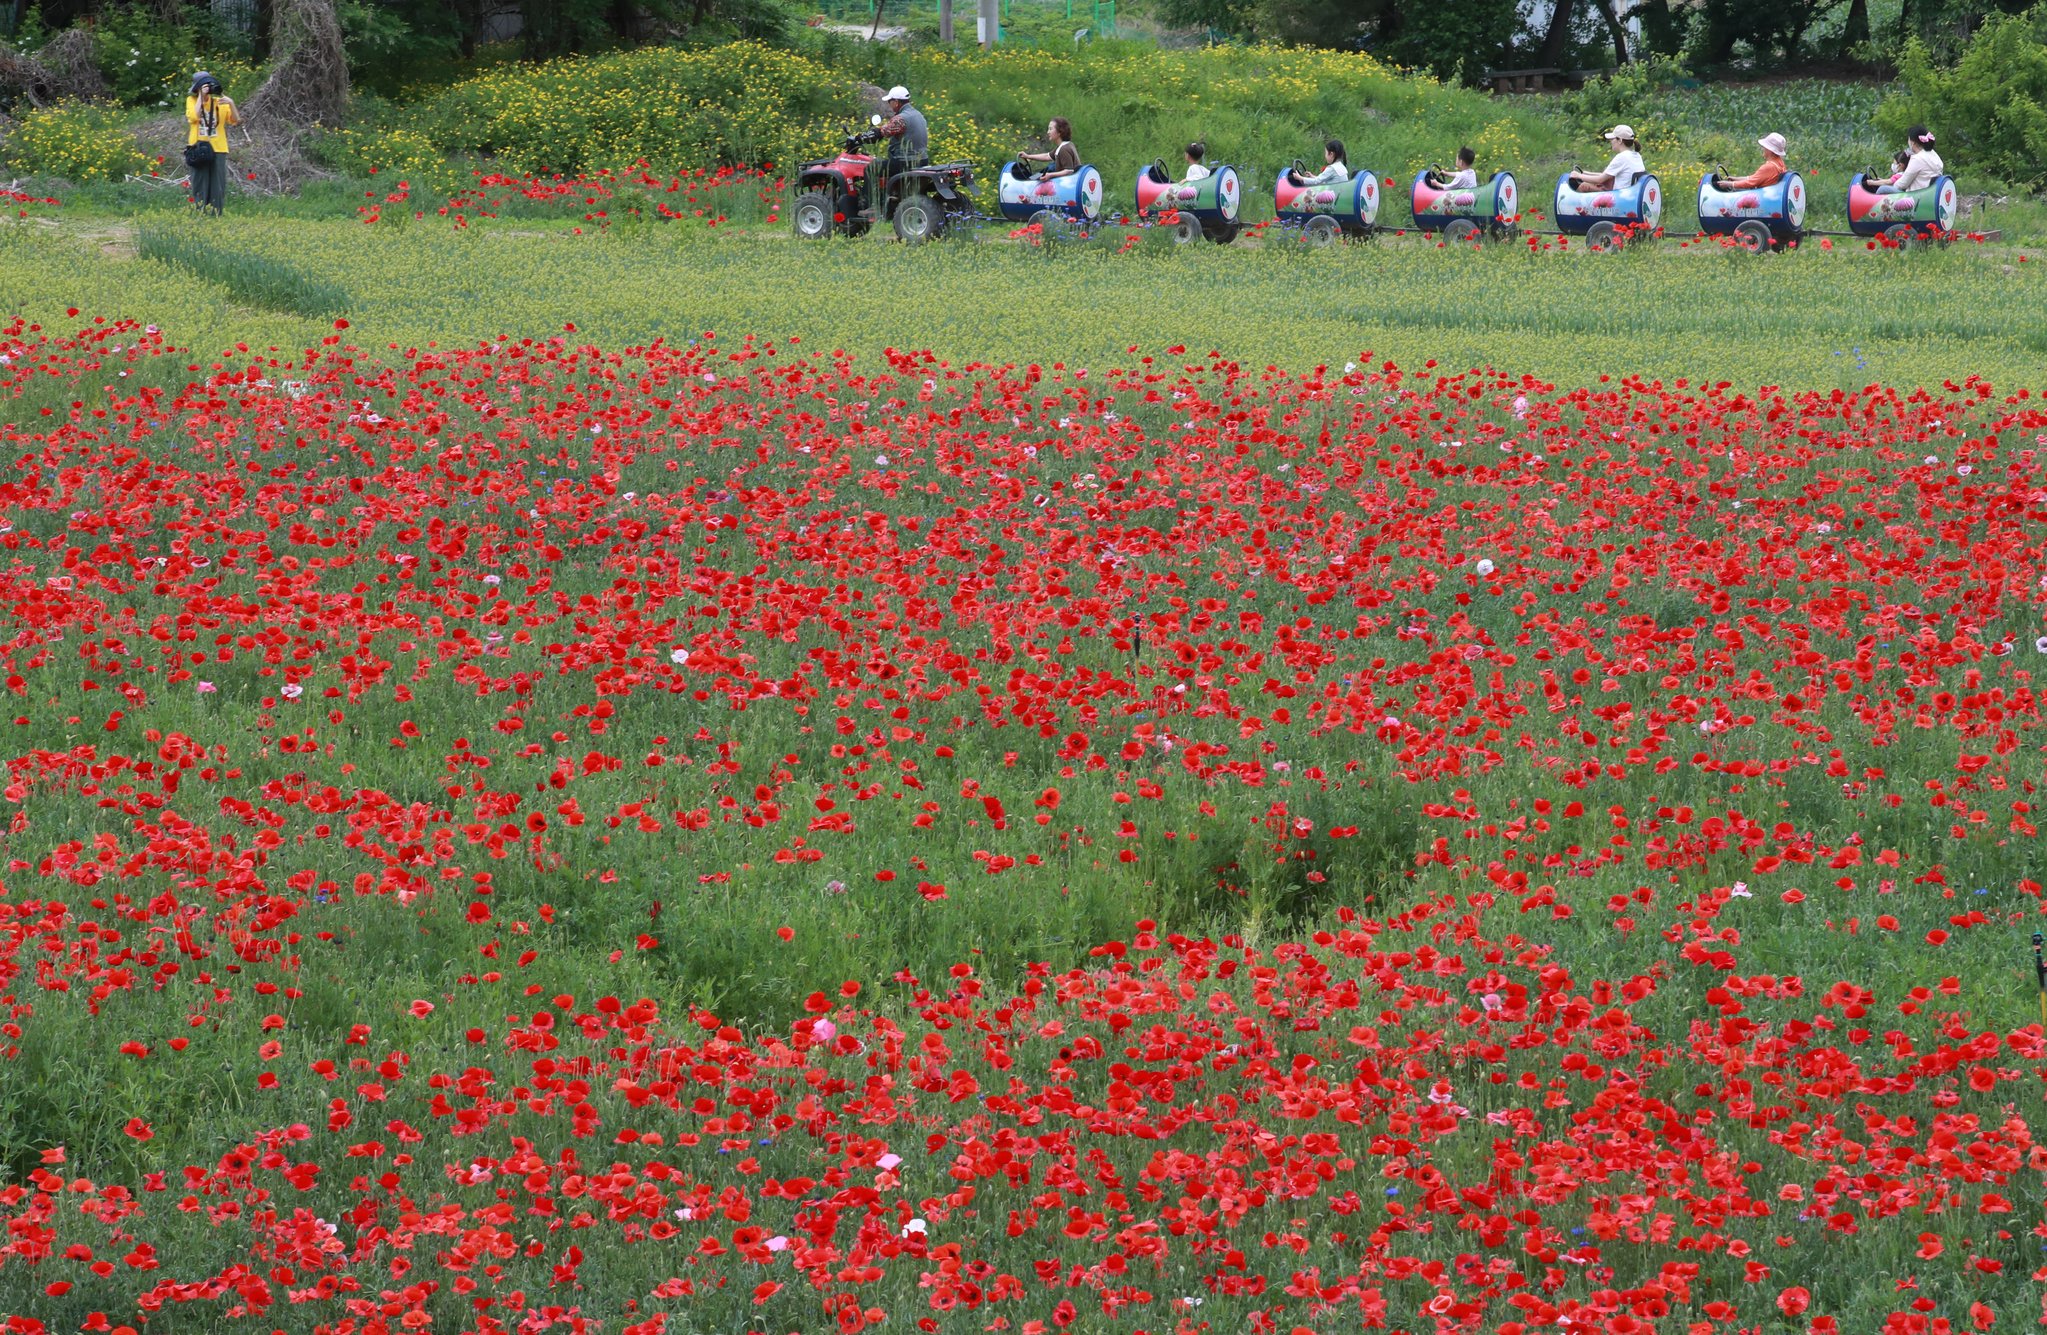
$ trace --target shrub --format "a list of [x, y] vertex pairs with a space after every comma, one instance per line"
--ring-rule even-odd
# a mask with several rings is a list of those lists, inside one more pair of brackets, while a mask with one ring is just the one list
[[859, 99], [858, 83], [907, 83], [931, 123], [934, 159], [974, 161], [985, 187], [1000, 164], [1039, 140], [1048, 115], [1071, 117], [1083, 155], [1116, 178], [1197, 136], [1206, 139], [1217, 159], [1248, 167], [1252, 189], [1269, 186], [1271, 170], [1298, 155], [1314, 156], [1325, 135], [1345, 136], [1359, 164], [1394, 173], [1425, 165], [1486, 134], [1494, 151], [1553, 152], [1557, 134], [1538, 112], [1437, 83], [1356, 53], [1251, 47], [1166, 52], [1142, 43], [1105, 41], [1070, 51], [1002, 47], [992, 52], [841, 50], [822, 44], [806, 55], [739, 43], [711, 50], [660, 48], [491, 71], [445, 91], [399, 122], [425, 136], [440, 152], [492, 154], [510, 171], [578, 173], [644, 159], [658, 169], [791, 162], [830, 151], [839, 128], [872, 110]]
[[1952, 68], [1940, 69], [1923, 43], [1909, 42], [1899, 73], [1903, 90], [1886, 99], [1877, 110], [1877, 125], [1896, 141], [1915, 123], [1935, 129], [1943, 157], [1951, 168], [1971, 168], [2012, 183], [2031, 185], [2047, 182], [2047, 4], [2020, 15], [1991, 15]]
[[1654, 56], [1619, 68], [1586, 83], [1582, 89], [1566, 95], [1561, 102], [1574, 134], [1594, 138], [1615, 124], [1624, 123], [1634, 128], [1646, 151], [1674, 148], [1681, 138], [1680, 127], [1668, 110], [1670, 100], [1662, 95], [1689, 75], [1681, 60]]
[[116, 99], [130, 106], [172, 107], [174, 90], [181, 90], [195, 67], [196, 50], [192, 30], [179, 24], [169, 23], [138, 6], [124, 6], [104, 11], [91, 29], [97, 62]]
[[326, 165], [352, 176], [376, 178], [380, 182], [402, 179], [444, 189], [457, 183], [458, 173], [430, 136], [421, 130], [399, 126], [371, 126], [336, 130], [321, 136], [316, 143], [316, 154]]
[[27, 113], [9, 134], [4, 144], [6, 159], [15, 168], [31, 174], [56, 177], [75, 182], [118, 180], [125, 174], [141, 170], [147, 159], [128, 133], [123, 113], [117, 108], [95, 103], [67, 102]]
[[710, 49], [650, 48], [596, 58], [567, 58], [532, 67], [503, 69], [460, 83], [425, 106], [418, 125], [443, 153], [488, 153], [520, 172], [576, 172], [645, 160], [660, 166], [783, 163], [820, 146], [858, 109], [845, 80], [817, 61], [744, 41]]
[[1537, 112], [1401, 71], [1369, 56], [1354, 53], [1270, 47], [1220, 47], [1172, 52], [1136, 42], [1098, 42], [1072, 52], [999, 48], [989, 53], [916, 52], [899, 72], [933, 121], [934, 147], [966, 129], [953, 118], [954, 110], [970, 118], [985, 155], [976, 159], [991, 170], [1042, 134], [1045, 119], [1054, 113], [1071, 118], [1080, 152], [1119, 184], [1109, 203], [1115, 211], [1129, 208], [1126, 183], [1133, 169], [1198, 137], [1207, 142], [1212, 160], [1238, 165], [1251, 192], [1269, 190], [1273, 171], [1296, 156], [1318, 158], [1322, 139], [1334, 134], [1347, 140], [1353, 165], [1397, 175], [1448, 157], [1459, 144], [1487, 135], [1493, 149], [1539, 154], [1554, 151], [1557, 131]]

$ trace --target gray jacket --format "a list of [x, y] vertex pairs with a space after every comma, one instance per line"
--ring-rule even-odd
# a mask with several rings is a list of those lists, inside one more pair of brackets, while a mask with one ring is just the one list
[[922, 162], [928, 159], [928, 124], [922, 113], [912, 105], [906, 105], [880, 128], [885, 137], [898, 140], [898, 144], [892, 147], [891, 154], [913, 162]]

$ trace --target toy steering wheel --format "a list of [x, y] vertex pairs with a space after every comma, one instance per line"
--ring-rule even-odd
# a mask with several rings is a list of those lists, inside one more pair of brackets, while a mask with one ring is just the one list
[[1306, 171], [1302, 160], [1297, 157], [1293, 160], [1291, 168], [1291, 183], [1297, 185], [1301, 184]]

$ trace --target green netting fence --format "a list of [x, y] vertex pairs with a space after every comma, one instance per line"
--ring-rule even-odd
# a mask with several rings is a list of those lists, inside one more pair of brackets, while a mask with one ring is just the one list
[[[997, 41], [1038, 45], [1053, 40], [1083, 40], [1118, 37], [1116, 0], [1003, 0], [1000, 9], [1002, 30]], [[938, 29], [940, 0], [888, 0], [880, 16], [881, 28], [908, 28], [914, 32], [935, 34]], [[873, 26], [876, 10], [871, 0], [814, 0], [815, 11], [834, 23]], [[954, 0], [955, 39], [962, 41], [976, 41], [977, 7], [973, 0]]]

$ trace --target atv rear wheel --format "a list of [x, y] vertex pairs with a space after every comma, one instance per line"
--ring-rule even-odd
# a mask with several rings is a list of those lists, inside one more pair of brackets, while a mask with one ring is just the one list
[[897, 238], [906, 245], [919, 245], [940, 238], [945, 232], [947, 220], [944, 210], [936, 200], [924, 195], [910, 195], [902, 200], [895, 209], [893, 223]]
[[797, 196], [791, 209], [792, 227], [797, 239], [818, 240], [830, 237], [836, 229], [834, 223], [834, 204], [830, 197], [822, 192], [808, 191]]

